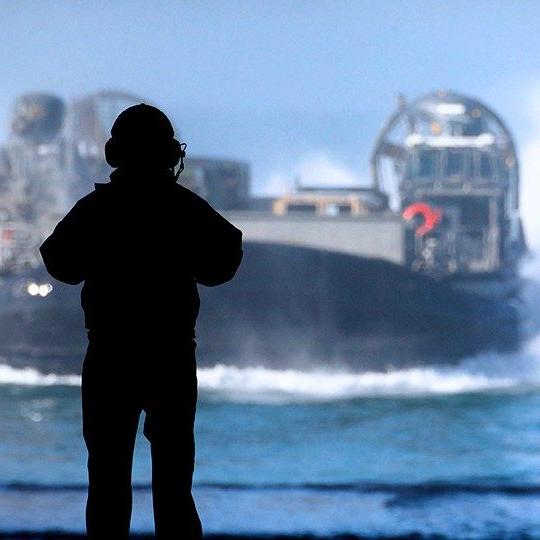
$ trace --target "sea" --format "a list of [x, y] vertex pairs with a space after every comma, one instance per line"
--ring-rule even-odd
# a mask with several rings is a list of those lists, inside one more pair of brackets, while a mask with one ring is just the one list
[[[531, 332], [520, 351], [510, 354], [484, 353], [450, 366], [437, 365], [425, 357], [417, 367], [383, 372], [356, 372], [348, 369], [332, 370], [320, 365], [304, 372], [292, 369], [276, 370], [253, 361], [253, 367], [222, 365], [198, 369], [199, 399], [196, 426], [196, 468], [193, 493], [207, 534], [317, 536], [352, 535], [363, 538], [497, 539], [540, 538], [540, 335]], [[80, 378], [76, 375], [42, 373], [36, 368], [15, 367], [4, 357], [0, 362], [0, 532], [52, 530], [83, 533], [86, 490], [86, 453], [81, 433]], [[132, 532], [147, 533], [153, 530], [150, 481], [151, 476], [149, 446], [141, 431], [137, 441], [133, 471], [134, 501]], [[540, 304], [532, 296], [528, 306], [540, 317]]]

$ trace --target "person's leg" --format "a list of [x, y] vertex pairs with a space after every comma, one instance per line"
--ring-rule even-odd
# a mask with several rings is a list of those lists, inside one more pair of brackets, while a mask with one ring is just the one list
[[87, 535], [90, 540], [110, 538], [121, 540], [127, 539], [129, 535], [132, 502], [131, 475], [133, 452], [140, 412], [130, 386], [130, 378], [126, 373], [123, 377], [122, 370], [113, 363], [119, 361], [105, 348], [94, 346], [90, 344], [83, 366], [82, 385], [83, 434], [88, 451], [88, 473], [89, 485], [86, 512]]
[[187, 540], [198, 540], [202, 538], [202, 527], [191, 492], [195, 456], [194, 425], [197, 395], [197, 385], [194, 350], [194, 345], [190, 344], [160, 350], [161, 359], [167, 359], [167, 363], [159, 361], [154, 364], [162, 367], [152, 369], [152, 373], [148, 378], [148, 391], [145, 396], [144, 408], [146, 413], [144, 428], [144, 434], [151, 444], [153, 501], [156, 539], [161, 540], [179, 538]]

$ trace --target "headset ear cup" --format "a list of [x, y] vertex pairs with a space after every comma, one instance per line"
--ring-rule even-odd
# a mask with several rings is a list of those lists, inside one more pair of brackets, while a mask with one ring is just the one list
[[[185, 152], [181, 143], [175, 139], [170, 139], [153, 151], [157, 151], [156, 157], [160, 155], [159, 160], [163, 160], [168, 168], [174, 168], [183, 157], [185, 157]], [[124, 150], [122, 144], [117, 140], [110, 138], [105, 145], [105, 158], [107, 162], [111, 167], [116, 168], [121, 166], [124, 160]]]
[[169, 144], [167, 151], [167, 164], [169, 168], [173, 168], [177, 165], [181, 158], [185, 157], [185, 153], [181, 145], [178, 140], [172, 139]]
[[111, 138], [105, 143], [105, 158], [107, 162], [111, 167], [116, 168], [121, 165], [121, 153], [119, 144], [113, 139]]

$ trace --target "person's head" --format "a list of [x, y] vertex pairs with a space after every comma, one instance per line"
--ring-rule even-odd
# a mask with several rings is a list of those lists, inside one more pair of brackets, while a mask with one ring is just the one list
[[114, 168], [122, 168], [136, 170], [154, 170], [173, 169], [185, 155], [184, 148], [174, 137], [174, 130], [172, 124], [164, 113], [155, 107], [142, 103], [125, 109], [117, 118], [111, 129], [111, 137], [105, 145], [105, 157], [108, 164]]

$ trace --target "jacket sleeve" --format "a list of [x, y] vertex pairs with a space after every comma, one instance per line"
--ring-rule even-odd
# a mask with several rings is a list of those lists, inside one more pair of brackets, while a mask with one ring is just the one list
[[84, 281], [86, 272], [85, 255], [86, 241], [84, 214], [83, 207], [79, 201], [57, 225], [52, 233], [39, 248], [46, 268], [52, 277], [62, 282], [74, 285]]
[[196, 237], [194, 269], [196, 282], [206, 286], [214, 286], [222, 284], [233, 278], [239, 266], [243, 256], [242, 245], [242, 232], [234, 226], [216, 211], [205, 201], [201, 201], [201, 206], [199, 210], [198, 229]]

